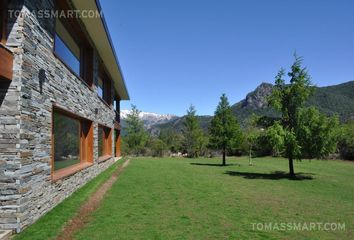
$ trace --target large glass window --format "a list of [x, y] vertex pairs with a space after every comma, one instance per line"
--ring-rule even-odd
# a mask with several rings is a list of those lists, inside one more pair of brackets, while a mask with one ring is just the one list
[[4, 4], [2, 0], [0, 3], [0, 40], [2, 43], [4, 30], [5, 21], [4, 14], [6, 10], [6, 7], [5, 9]]
[[0, 39], [1, 43], [5, 44], [7, 36], [6, 37], [7, 31], [6, 27], [7, 17], [7, 12], [8, 6], [10, 1], [6, 0], [1, 0], [0, 3]]
[[[53, 172], [57, 173], [61, 176], [62, 171], [55, 172], [59, 170], [67, 168], [75, 170], [77, 165], [79, 167], [84, 164], [93, 162], [93, 122], [77, 116], [60, 108], [54, 107], [53, 116], [53, 128], [52, 126], [53, 142]], [[72, 166], [75, 168], [70, 168]]]
[[115, 120], [118, 122], [120, 122], [120, 102], [118, 98], [116, 97], [114, 100], [114, 104], [115, 116]]
[[54, 170], [58, 170], [64, 168], [80, 163], [80, 121], [76, 119], [71, 118], [57, 112], [54, 112], [54, 158]]
[[57, 55], [77, 76], [80, 76], [80, 48], [71, 35], [66, 29], [60, 19], [59, 21], [59, 18], [56, 22], [55, 48], [54, 50]]
[[[58, 17], [55, 22], [54, 54], [78, 77], [90, 88], [93, 86], [93, 49], [89, 40], [88, 39], [87, 34], [82, 28], [79, 18], [70, 18]], [[72, 10], [72, 7], [69, 3], [69, 1], [63, 0], [55, 0], [55, 7], [58, 12]]]
[[104, 88], [104, 83], [102, 78], [100, 76], [98, 79], [97, 92], [100, 98], [101, 96], [102, 100], [104, 96], [103, 94]]
[[111, 92], [111, 88], [112, 84], [110, 78], [105, 69], [103, 65], [101, 65], [100, 70], [100, 72], [97, 85], [97, 92], [100, 97], [109, 105], [113, 104], [112, 98], [111, 100], [112, 95]]

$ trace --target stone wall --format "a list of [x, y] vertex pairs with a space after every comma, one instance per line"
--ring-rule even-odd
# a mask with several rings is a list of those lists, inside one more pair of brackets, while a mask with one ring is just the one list
[[[22, 169], [20, 150], [21, 139], [20, 138], [20, 112], [19, 107], [21, 99], [20, 93], [21, 89], [22, 61], [22, 55], [23, 21], [22, 17], [17, 19], [11, 19], [8, 23], [9, 34], [6, 47], [13, 53], [14, 60], [13, 67], [13, 78], [10, 83], [0, 82], [0, 229], [16, 229], [20, 219], [18, 214], [20, 206], [22, 202], [21, 193], [20, 176]], [[10, 6], [14, 9], [20, 9], [22, 5], [12, 1]]]
[[[53, 0], [24, 0], [22, 8], [22, 16], [17, 18], [15, 26], [12, 30], [16, 36], [9, 38], [8, 45], [19, 43], [12, 47], [16, 52], [14, 70], [14, 78], [7, 91], [5, 99], [1, 105], [0, 110], [0, 187], [1, 194], [0, 203], [0, 229], [13, 229], [18, 232], [32, 223], [113, 163], [113, 158], [99, 164], [98, 159], [98, 124], [102, 124], [113, 128], [114, 110], [106, 105], [98, 96], [95, 90], [90, 88], [68, 70], [60, 60], [55, 57], [53, 53], [54, 19], [37, 19], [32, 11], [38, 9], [52, 9], [54, 5]], [[53, 103], [73, 113], [94, 121], [94, 164], [87, 168], [69, 177], [53, 182], [51, 178], [51, 133], [52, 111]], [[94, 58], [94, 82], [97, 82], [99, 57], [95, 51]], [[4, 93], [0, 91], [0, 99]]]

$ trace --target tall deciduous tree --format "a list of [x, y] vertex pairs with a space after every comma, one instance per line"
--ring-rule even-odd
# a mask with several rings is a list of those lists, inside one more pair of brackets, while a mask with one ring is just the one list
[[295, 56], [295, 61], [291, 67], [291, 71], [287, 74], [290, 78], [290, 82], [286, 83], [284, 79], [285, 71], [281, 69], [275, 79], [275, 86], [269, 100], [270, 104], [282, 113], [280, 122], [276, 122], [268, 131], [271, 142], [276, 150], [283, 153], [288, 158], [289, 164], [289, 174], [292, 178], [295, 176], [293, 163], [294, 159], [300, 159], [304, 156], [306, 149], [311, 152], [311, 156], [321, 157], [333, 150], [333, 146], [335, 142], [332, 138], [334, 135], [331, 130], [336, 124], [336, 120], [328, 120], [325, 116], [320, 114], [317, 110], [309, 109], [304, 108], [304, 105], [313, 92], [314, 88], [312, 86], [309, 75], [306, 68], [302, 67], [302, 59]]
[[227, 98], [225, 94], [220, 97], [220, 101], [218, 105], [213, 118], [209, 129], [210, 137], [210, 143], [213, 148], [221, 150], [223, 155], [222, 160], [222, 165], [226, 165], [226, 154], [228, 150], [231, 150], [236, 148], [240, 142], [242, 134], [238, 123], [233, 113]]
[[339, 137], [339, 121], [336, 116], [328, 117], [315, 108], [313, 107], [306, 108], [300, 109], [298, 116], [298, 120], [299, 126], [297, 134], [301, 147], [302, 156], [310, 158], [323, 158], [334, 152], [336, 150]]
[[139, 155], [144, 147], [148, 139], [148, 135], [145, 130], [144, 127], [142, 120], [138, 117], [140, 112], [135, 105], [132, 105], [132, 109], [131, 111], [127, 116], [126, 121], [126, 125], [125, 129], [126, 135], [124, 138], [124, 140], [130, 151], [132, 153], [136, 155]]
[[246, 120], [245, 129], [245, 135], [244, 140], [245, 138], [245, 143], [247, 144], [249, 153], [249, 165], [253, 165], [252, 160], [253, 151], [258, 139], [261, 134], [261, 130], [257, 125], [259, 118], [257, 115], [252, 114], [251, 117]]
[[202, 151], [204, 145], [205, 146], [206, 144], [206, 140], [202, 130], [198, 119], [196, 115], [196, 110], [195, 108], [192, 104], [187, 111], [187, 114], [183, 123], [183, 131], [182, 129], [184, 139], [183, 143], [183, 147], [186, 152], [187, 152], [189, 158], [190, 157], [198, 157]]
[[291, 67], [291, 71], [287, 74], [290, 78], [290, 83], [287, 85], [284, 79], [285, 70], [281, 68], [275, 79], [275, 86], [269, 100], [271, 105], [275, 108], [280, 111], [282, 115], [281, 120], [281, 124], [284, 130], [284, 140], [285, 154], [288, 158], [289, 164], [289, 173], [293, 178], [294, 174], [293, 160], [302, 158], [301, 157], [300, 145], [296, 133], [299, 126], [297, 120], [298, 120], [297, 115], [300, 110], [313, 91], [311, 85], [310, 77], [306, 69], [301, 66], [302, 62], [301, 58], [295, 56], [295, 61]]

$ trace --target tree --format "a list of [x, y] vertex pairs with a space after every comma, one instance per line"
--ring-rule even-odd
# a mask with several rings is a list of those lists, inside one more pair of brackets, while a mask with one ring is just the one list
[[339, 136], [339, 140], [338, 147], [340, 155], [342, 159], [350, 160], [354, 160], [354, 121], [351, 121], [341, 126], [341, 133]]
[[182, 131], [184, 139], [183, 143], [183, 147], [185, 151], [188, 155], [188, 157], [197, 157], [201, 154], [201, 150], [205, 144], [205, 138], [198, 119], [196, 115], [196, 110], [195, 108], [192, 104], [187, 111], [187, 114], [183, 123], [183, 127]]
[[299, 110], [298, 117], [298, 125], [299, 125], [297, 134], [301, 147], [302, 157], [312, 158], [316, 158], [318, 159], [323, 158], [336, 151], [339, 134], [338, 133], [339, 121], [336, 116], [332, 117], [328, 117], [324, 114], [320, 112], [314, 107], [310, 107], [308, 108], [304, 108]]
[[[268, 131], [272, 143], [276, 150], [283, 153], [288, 158], [289, 164], [289, 176], [295, 177], [293, 162], [294, 159], [301, 159], [307, 148], [313, 156], [319, 157], [330, 152], [332, 148], [331, 129], [331, 124], [335, 124], [335, 121], [327, 120], [325, 116], [319, 117], [319, 113], [313, 110], [308, 110], [304, 109], [304, 105], [313, 92], [314, 89], [311, 83], [307, 69], [302, 67], [302, 59], [295, 55], [295, 61], [291, 67], [291, 71], [287, 74], [291, 79], [287, 85], [283, 78], [285, 74], [285, 70], [281, 68], [275, 79], [275, 86], [269, 100], [270, 105], [281, 112], [281, 117], [280, 121], [275, 123]], [[320, 119], [315, 120], [316, 116]]]
[[169, 129], [162, 129], [159, 134], [159, 139], [163, 141], [166, 145], [170, 152], [171, 151], [173, 153], [181, 152], [182, 148], [183, 135], [175, 130], [176, 129], [172, 129], [168, 128]]
[[151, 155], [154, 157], [163, 157], [167, 148], [166, 144], [160, 139], [158, 138], [151, 138], [149, 145], [150, 145], [151, 151]]
[[284, 139], [285, 141], [285, 132], [279, 121], [275, 121], [274, 124], [267, 129], [267, 137], [269, 142], [272, 147], [273, 152], [273, 156], [279, 156], [282, 154], [285, 144]]
[[226, 153], [228, 150], [235, 149], [239, 145], [242, 134], [238, 123], [233, 113], [227, 98], [225, 94], [220, 97], [220, 101], [218, 105], [213, 118], [211, 122], [209, 130], [210, 136], [210, 142], [211, 146], [215, 149], [220, 149], [223, 155], [222, 160], [222, 165], [226, 166]]
[[144, 128], [143, 122], [140, 120], [139, 115], [140, 112], [135, 105], [132, 105], [132, 109], [131, 111], [127, 116], [126, 121], [126, 125], [125, 129], [126, 135], [124, 138], [126, 145], [129, 149], [131, 153], [135, 155], [139, 155], [142, 152], [148, 138], [148, 134], [146, 132]]
[[253, 114], [252, 113], [251, 117], [246, 120], [245, 133], [245, 140], [248, 148], [249, 156], [249, 165], [252, 165], [252, 156], [254, 147], [257, 143], [257, 141], [261, 133], [261, 130], [257, 125], [259, 118], [259, 117]]

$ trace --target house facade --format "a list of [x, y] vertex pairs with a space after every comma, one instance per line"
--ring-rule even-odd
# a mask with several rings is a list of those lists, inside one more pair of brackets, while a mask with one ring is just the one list
[[0, 229], [12, 230], [19, 232], [31, 224], [113, 163], [120, 155], [120, 101], [129, 99], [125, 83], [102, 13], [98, 0], [1, 0], [0, 73]]

